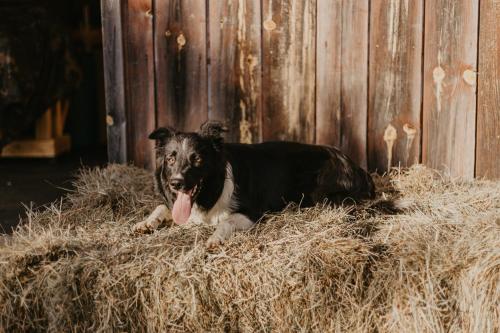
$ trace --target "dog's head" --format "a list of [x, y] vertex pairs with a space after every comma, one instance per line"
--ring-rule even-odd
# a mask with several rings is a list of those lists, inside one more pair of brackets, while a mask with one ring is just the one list
[[227, 131], [222, 123], [210, 121], [203, 124], [198, 132], [189, 133], [183, 132], [179, 132], [171, 128], [159, 128], [150, 134], [149, 139], [156, 140], [157, 162], [157, 175], [161, 177], [161, 189], [164, 193], [168, 191], [178, 198], [180, 194], [189, 196], [191, 202], [195, 201], [203, 186], [204, 181], [211, 175], [216, 167], [219, 167], [222, 159], [223, 132]]

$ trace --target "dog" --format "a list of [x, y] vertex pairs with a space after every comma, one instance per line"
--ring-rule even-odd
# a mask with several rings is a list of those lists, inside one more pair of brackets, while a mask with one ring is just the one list
[[356, 201], [374, 198], [375, 188], [371, 176], [352, 161], [349, 157], [332, 147], [289, 142], [267, 142], [256, 144], [224, 143], [223, 134], [227, 131], [222, 123], [210, 121], [203, 124], [197, 133], [180, 132], [170, 127], [158, 128], [150, 134], [149, 138], [156, 141], [156, 169], [154, 174], [156, 188], [165, 203], [158, 206], [146, 220], [134, 225], [134, 231], [143, 233], [152, 231], [165, 221], [171, 218], [178, 224], [193, 223], [197, 224], [206, 223], [216, 226], [215, 232], [208, 239], [206, 245], [210, 248], [219, 246], [236, 231], [250, 230], [267, 213], [280, 211], [290, 203], [298, 203], [302, 208], [325, 202], [334, 204], [349, 200]]

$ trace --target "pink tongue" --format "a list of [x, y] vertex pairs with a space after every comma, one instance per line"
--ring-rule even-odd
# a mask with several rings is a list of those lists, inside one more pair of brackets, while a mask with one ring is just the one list
[[173, 205], [172, 214], [173, 219], [176, 224], [184, 224], [188, 221], [191, 211], [191, 197], [189, 194], [183, 193], [179, 191], [177, 195], [177, 198]]

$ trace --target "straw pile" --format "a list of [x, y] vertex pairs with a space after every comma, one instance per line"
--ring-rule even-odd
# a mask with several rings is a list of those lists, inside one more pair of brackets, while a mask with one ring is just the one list
[[207, 226], [167, 226], [150, 235], [135, 235], [130, 231], [133, 224], [143, 219], [158, 204], [148, 172], [131, 167], [114, 165], [103, 169], [83, 170], [75, 184], [76, 190], [65, 199], [40, 212], [31, 211], [25, 224], [10, 237], [5, 237], [0, 242], [0, 331], [145, 331], [152, 332], [219, 331], [328, 332], [499, 332], [500, 321], [500, 182], [451, 180], [419, 165], [403, 172], [396, 170], [388, 177], [378, 178], [379, 195], [389, 198], [397, 196], [412, 204], [410, 209], [398, 214], [385, 213], [370, 203], [355, 207], [319, 207], [299, 210], [296, 206], [269, 217], [265, 223], [246, 233], [239, 233], [216, 251], [208, 252], [203, 244], [213, 230]]

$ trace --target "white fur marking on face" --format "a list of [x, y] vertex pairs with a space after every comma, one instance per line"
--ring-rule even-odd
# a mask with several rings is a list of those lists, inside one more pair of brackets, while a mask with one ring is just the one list
[[235, 187], [231, 164], [227, 163], [226, 168], [226, 178], [224, 182], [223, 190], [214, 206], [208, 211], [202, 211], [195, 203], [192, 208], [189, 222], [197, 224], [206, 223], [210, 225], [217, 225], [221, 221], [227, 218], [238, 206], [237, 199], [234, 194]]

